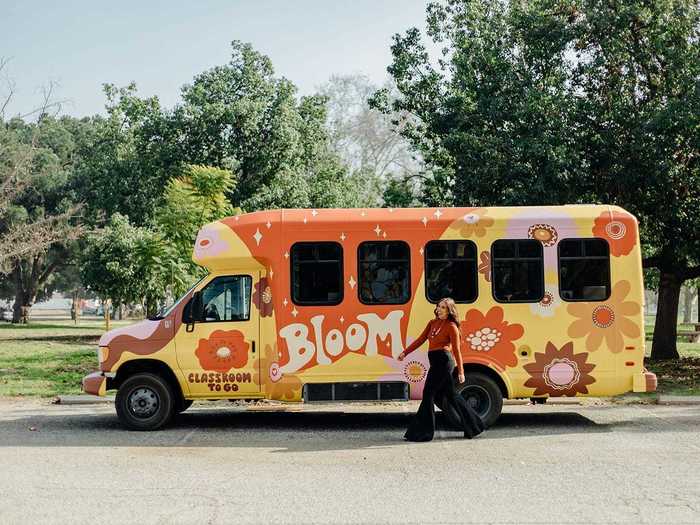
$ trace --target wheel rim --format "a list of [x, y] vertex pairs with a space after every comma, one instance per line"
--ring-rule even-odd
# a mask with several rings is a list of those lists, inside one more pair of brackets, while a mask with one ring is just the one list
[[131, 391], [128, 397], [127, 402], [128, 407], [132, 415], [140, 419], [147, 419], [153, 417], [157, 412], [160, 406], [160, 399], [157, 393], [152, 389], [148, 387], [140, 387]]
[[470, 407], [484, 420], [492, 408], [492, 400], [487, 390], [483, 387], [479, 385], [468, 385], [462, 389], [460, 393]]

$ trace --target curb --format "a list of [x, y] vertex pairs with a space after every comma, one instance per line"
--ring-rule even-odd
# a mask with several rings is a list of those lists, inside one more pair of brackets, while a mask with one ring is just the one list
[[81, 395], [74, 395], [58, 396], [53, 399], [51, 403], [58, 405], [80, 405], [103, 404], [110, 404], [114, 403], [114, 396], [99, 396], [85, 394]]
[[660, 395], [658, 397], [657, 404], [670, 405], [700, 405], [700, 396], [688, 396]]
[[[656, 395], [650, 396], [624, 396], [609, 398], [583, 397], [548, 398], [543, 405], [547, 406], [578, 405], [623, 404], [649, 404], [674, 405], [700, 405], [700, 396]], [[97, 396], [84, 394], [82, 395], [74, 395], [58, 396], [52, 400], [51, 404], [62, 405], [114, 404], [114, 396]], [[507, 399], [502, 403], [506, 406], [533, 406], [529, 399]], [[274, 410], [269, 407], [264, 408], [268, 410]], [[256, 407], [261, 412], [264, 409]], [[299, 403], [299, 407], [304, 405]]]

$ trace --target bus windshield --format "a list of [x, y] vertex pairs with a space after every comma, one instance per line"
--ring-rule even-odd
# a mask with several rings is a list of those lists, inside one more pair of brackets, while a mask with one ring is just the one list
[[204, 279], [204, 276], [195, 282], [183, 295], [170, 306], [163, 306], [154, 316], [148, 317], [148, 320], [161, 320], [168, 316], [191, 291]]

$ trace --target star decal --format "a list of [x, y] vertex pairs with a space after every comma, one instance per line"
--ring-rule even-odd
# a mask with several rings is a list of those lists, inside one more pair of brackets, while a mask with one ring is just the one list
[[259, 228], [256, 228], [256, 232], [253, 236], [253, 237], [255, 240], [258, 247], [263, 236], [260, 231]]
[[351, 275], [349, 280], [348, 283], [351, 287], [352, 290], [356, 284], [356, 282], [353, 276]]
[[434, 213], [433, 215], [437, 217], [439, 219], [443, 213], [443, 212], [440, 211], [440, 209], [437, 209]]
[[379, 236], [381, 231], [382, 231], [379, 225], [377, 223], [377, 225], [373, 231], [375, 231], [376, 235]]
[[295, 318], [298, 314], [299, 313], [297, 309], [294, 306], [294, 308], [291, 313], [292, 313], [292, 314]]
[[341, 232], [340, 238], [342, 242], [343, 241], [346, 239], [346, 235], [343, 233], [345, 232]]
[[425, 225], [423, 226], [427, 226], [428, 218], [424, 216], [421, 220], [421, 222]]

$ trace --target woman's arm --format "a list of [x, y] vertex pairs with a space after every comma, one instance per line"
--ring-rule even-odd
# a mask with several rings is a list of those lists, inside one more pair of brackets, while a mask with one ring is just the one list
[[460, 382], [464, 382], [464, 375], [463, 360], [461, 355], [460, 340], [460, 335], [458, 327], [452, 322], [450, 322], [450, 332], [449, 330], [451, 349], [455, 359], [457, 370], [458, 375]]
[[[431, 324], [429, 321], [428, 323], [423, 331], [416, 340], [413, 341], [402, 353], [403, 357], [407, 356], [410, 353], [419, 347], [427, 340]], [[401, 354], [398, 358], [402, 359]]]

